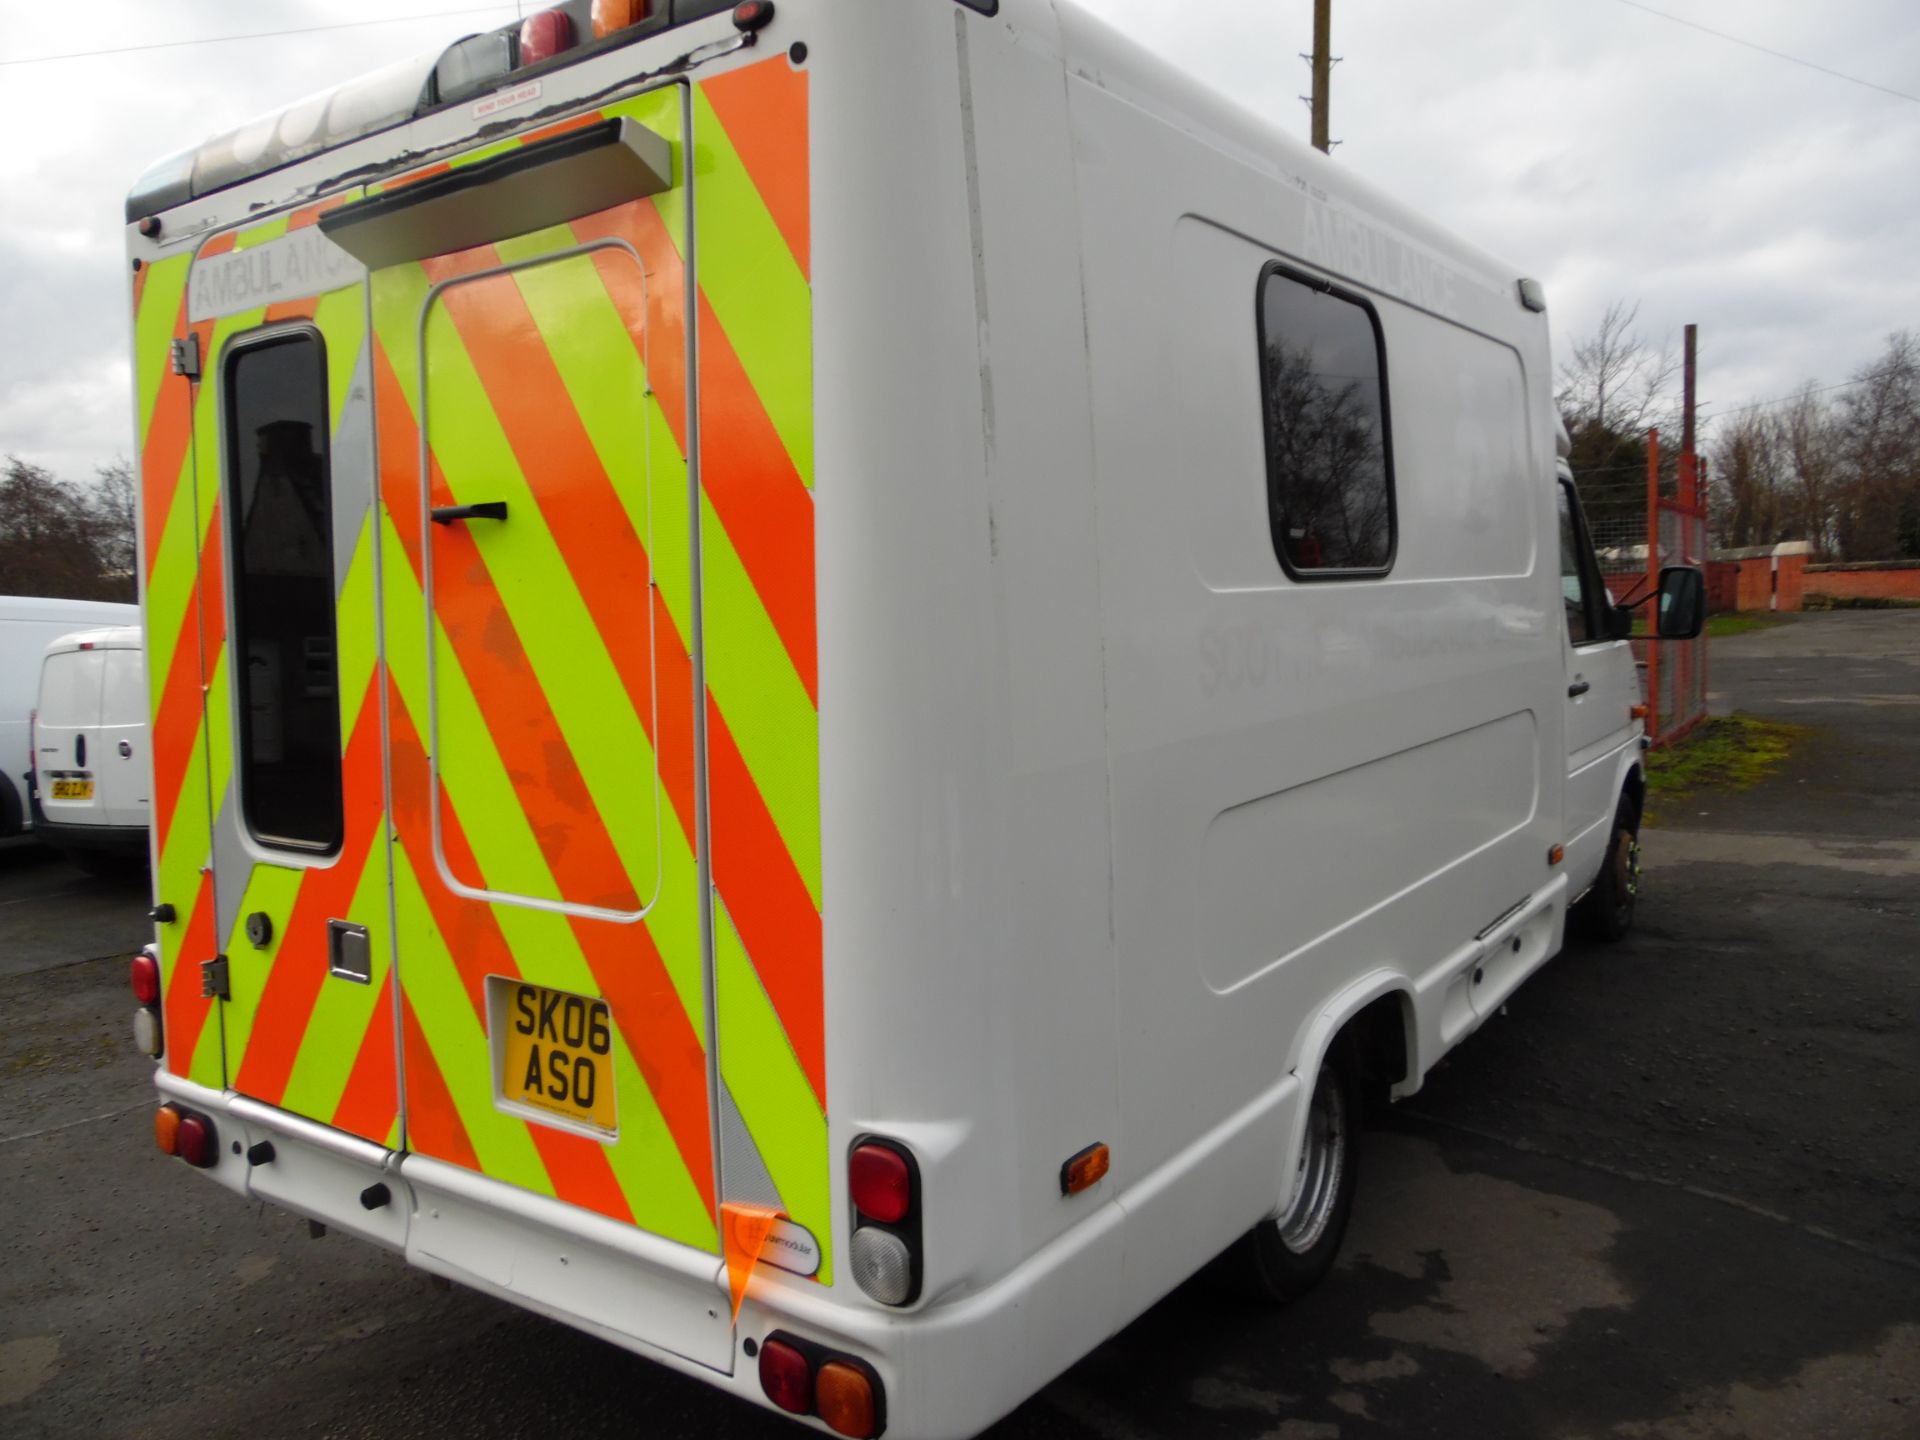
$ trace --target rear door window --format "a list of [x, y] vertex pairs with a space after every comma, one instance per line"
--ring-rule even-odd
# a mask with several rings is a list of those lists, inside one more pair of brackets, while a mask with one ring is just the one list
[[120, 649], [105, 652], [104, 675], [101, 708], [103, 724], [113, 726], [136, 725], [145, 721], [148, 702], [141, 651]]
[[263, 844], [326, 854], [337, 852], [344, 832], [337, 661], [327, 383], [323, 341], [315, 331], [293, 329], [232, 350], [226, 366], [227, 441], [226, 500], [230, 522], [239, 732], [238, 774], [242, 809], [255, 839]]
[[75, 728], [95, 726], [99, 723], [104, 663], [103, 651], [68, 651], [49, 655], [44, 661], [37, 722], [44, 727]]

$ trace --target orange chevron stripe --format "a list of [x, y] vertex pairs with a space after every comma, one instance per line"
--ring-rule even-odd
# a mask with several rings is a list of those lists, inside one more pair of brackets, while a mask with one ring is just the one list
[[[813, 704], [819, 704], [813, 503], [737, 354], [702, 293], [699, 309], [702, 482]], [[653, 204], [642, 200], [573, 223], [580, 240], [615, 238], [628, 242], [644, 259], [648, 279], [644, 287], [629, 265], [609, 253], [594, 257], [601, 280], [628, 321], [642, 359], [652, 353], [651, 382], [683, 456], [688, 451], [683, 303], [685, 267]], [[637, 320], [644, 313], [651, 346]]]
[[398, 1089], [392, 1004], [394, 979], [391, 970], [382, 988], [381, 1002], [372, 1012], [345, 1089], [330, 1121], [334, 1127], [383, 1144], [398, 1113]]
[[[488, 904], [460, 901], [422, 871], [422, 890], [433, 919], [462, 978], [479, 1024], [486, 1029], [485, 977], [490, 974], [518, 978], [522, 972]], [[634, 1216], [602, 1146], [593, 1140], [540, 1125], [527, 1126], [542, 1163], [560, 1198], [630, 1224]], [[431, 777], [418, 732], [395, 684], [388, 689], [396, 823], [403, 834], [424, 837], [431, 833], [427, 802]], [[476, 874], [479, 869], [456, 813], [450, 804], [443, 806], [442, 844], [450, 864]], [[443, 1132], [430, 1127], [413, 1148], [478, 1169], [477, 1159], [462, 1160], [430, 1146], [430, 1137]], [[412, 1133], [414, 1108], [414, 1072], [411, 1047], [408, 1064], [408, 1126]], [[434, 1082], [445, 1088], [436, 1068]]]
[[210, 677], [225, 638], [224, 573], [224, 546], [220, 540], [219, 501], [213, 501], [208, 542], [202, 551], [199, 574], [189, 596], [171, 669], [166, 678], [151, 737], [155, 792], [152, 798], [162, 854], [170, 834], [176, 806], [205, 717], [203, 699], [203, 677]]
[[216, 953], [212, 887], [203, 874], [178, 944], [166, 948], [169, 970], [163, 1004], [167, 1069], [175, 1075], [189, 1075], [195, 1050], [215, 1003], [201, 997], [201, 976], [196, 958], [211, 959]]
[[811, 280], [811, 199], [808, 102], [808, 72], [776, 59], [747, 66], [702, 82], [701, 88], [728, 134], [734, 148], [805, 276]]
[[319, 296], [279, 302], [266, 308], [263, 323], [272, 323], [294, 319], [313, 319], [318, 310]]
[[344, 812], [348, 823], [339, 862], [328, 868], [306, 870], [286, 923], [281, 948], [269, 972], [244, 1053], [239, 1059], [234, 1088], [273, 1105], [281, 1102], [326, 977], [325, 967], [305, 952], [296, 959], [286, 952], [291, 945], [310, 949], [314, 938], [322, 935], [328, 918], [344, 915], [359, 886], [381, 818], [381, 756], [376, 681], [368, 684], [351, 732], [342, 767]]
[[402, 1022], [407, 1080], [407, 1123], [409, 1147], [418, 1152], [478, 1172], [479, 1162], [444, 1079], [410, 1003], [402, 998]]

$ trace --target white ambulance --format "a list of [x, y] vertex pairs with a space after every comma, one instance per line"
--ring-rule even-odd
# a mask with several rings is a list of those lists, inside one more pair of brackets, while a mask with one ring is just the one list
[[[1361, 1175], [1352, 1134], [1367, 1092], [1403, 1096], [1561, 947], [1577, 901], [1616, 936], [1633, 916], [1645, 775], [1630, 617], [1608, 602], [1572, 486], [1560, 480], [1546, 298], [1538, 284], [1389, 199], [1070, 0], [753, 0], [737, 6], [575, 0], [265, 118], [156, 168], [130, 197], [156, 787], [156, 942], [135, 972], [140, 1040], [160, 1061], [159, 1145], [215, 1180], [833, 1434], [964, 1437], [986, 1427], [1212, 1260], [1281, 1299], [1327, 1274]], [[1659, 633], [1699, 632], [1699, 573], [1663, 576]]]

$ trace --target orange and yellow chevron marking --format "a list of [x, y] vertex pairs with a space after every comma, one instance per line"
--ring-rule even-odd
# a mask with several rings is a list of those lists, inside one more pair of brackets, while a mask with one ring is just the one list
[[[299, 873], [295, 901], [278, 927], [278, 943], [324, 938], [328, 920], [353, 915], [352, 901], [369, 862], [381, 818], [381, 762], [377, 696], [370, 685], [349, 733], [343, 768], [343, 794], [347, 830], [338, 864]], [[269, 969], [245, 1045], [236, 1045], [234, 1089], [272, 1104], [281, 1104], [327, 974], [325, 966], [304, 955], [295, 958], [310, 963], [273, 963]]]
[[702, 83], [699, 88], [730, 138], [746, 170], [804, 276], [811, 276], [811, 190], [808, 110], [809, 82], [806, 70], [775, 62], [746, 66]]
[[[463, 1032], [470, 1047], [478, 1037], [483, 1049], [487, 1022], [484, 982], [489, 973], [518, 979], [522, 973], [489, 907], [462, 902], [432, 881], [422, 886], [403, 856], [408, 882], [403, 891], [419, 895], [433, 943], [410, 952], [409, 960], [431, 963], [444, 956], [469, 1004], [461, 1007], [456, 995], [434, 1011], [436, 1029]], [[537, 1157], [538, 1175], [489, 1172], [501, 1178], [517, 1180], [617, 1220], [631, 1222], [635, 1216], [604, 1147], [585, 1137], [493, 1113], [492, 1125], [523, 1128]], [[419, 1030], [420, 1053], [409, 1050], [409, 1129], [422, 1121], [421, 1104], [445, 1109], [428, 1117], [413, 1143], [420, 1152], [474, 1169], [481, 1168], [469, 1145], [467, 1155], [435, 1148], [437, 1137], [469, 1135], [423, 1027]], [[393, 722], [396, 818], [405, 833], [425, 836], [428, 771], [425, 753], [404, 701], [396, 689], [389, 697]], [[456, 816], [445, 816], [443, 842], [451, 856], [471, 862], [472, 853]], [[421, 1102], [416, 1102], [412, 1090], [416, 1061], [431, 1065], [435, 1076]], [[413, 985], [409, 973], [409, 995], [429, 987]]]
[[[644, 925], [615, 928], [604, 922], [460, 900], [448, 893], [428, 862], [420, 889], [425, 910], [403, 934], [404, 978], [425, 1039], [447, 1073], [460, 1075], [449, 1091], [488, 1174], [530, 1186], [711, 1249], [714, 1199], [704, 1049], [687, 1003], [699, 1007], [697, 946], [679, 962], [689, 984], [669, 975], [652, 943], [671, 906], [659, 907]], [[442, 583], [435, 610], [446, 639], [439, 682], [443, 745], [462, 762], [444, 771], [443, 848], [455, 873], [493, 879], [511, 859], [518, 874], [551, 877], [550, 865], [565, 859], [602, 879], [620, 874], [603, 825], [590, 809], [568, 811], [562, 797], [540, 787], [509, 788], [511, 815], [483, 797], [489, 765], [511, 787], [491, 732], [533, 736], [532, 751], [555, 757], [570, 750], [553, 707], [543, 702], [534, 661], [521, 644], [512, 610], [477, 555]], [[593, 989], [609, 998], [623, 1045], [638, 1064], [621, 1088], [622, 1134], [612, 1162], [617, 1185], [605, 1183], [609, 1152], [580, 1136], [502, 1116], [519, 1134], [517, 1143], [478, 1112], [492, 1107], [482, 985], [484, 973], [518, 974], [514, 955], [541, 955], [537, 979], [555, 984], [554, 926], [569, 938]], [[409, 853], [423, 849], [429, 824], [424, 756], [416, 776], [403, 763], [402, 716], [421, 713], [424, 654], [418, 655], [420, 552], [417, 461], [412, 402], [389, 348], [407, 346], [405, 321], [419, 308], [402, 294], [399, 326], [382, 328], [376, 361], [382, 475], [392, 542], [388, 557], [388, 629], [401, 696], [393, 705], [396, 819]], [[468, 1023], [421, 996], [438, 982], [422, 951], [447, 952], [467, 984]], [[704, 1215], [697, 1225], [676, 1204], [663, 1163], [679, 1174]], [[487, 855], [464, 840], [460, 816], [469, 811], [486, 816]], [[461, 721], [467, 678], [484, 690], [486, 708]], [[590, 621], [559, 642], [562, 655], [595, 638]], [[667, 1152], [647, 1140], [647, 1111], [655, 1108]], [[543, 524], [537, 503], [514, 517], [529, 531]], [[495, 1130], [492, 1155], [477, 1124]], [[698, 937], [683, 914], [678, 928]], [[682, 884], [681, 911], [692, 895]], [[437, 467], [435, 489], [448, 483]], [[376, 315], [389, 313], [376, 294]], [[431, 942], [429, 927], [448, 937]], [[523, 826], [524, 845], [510, 834]]]

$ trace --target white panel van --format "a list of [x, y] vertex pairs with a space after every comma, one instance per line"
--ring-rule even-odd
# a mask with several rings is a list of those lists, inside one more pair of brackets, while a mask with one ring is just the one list
[[41, 838], [89, 869], [131, 860], [146, 854], [149, 817], [150, 769], [142, 629], [135, 625], [63, 635], [47, 647], [41, 661], [39, 696], [32, 723], [33, 766], [28, 780], [34, 827]]
[[90, 626], [136, 625], [140, 616], [137, 605], [33, 597], [0, 596], [0, 838], [20, 833], [31, 816], [26, 797], [25, 776], [30, 766], [28, 724], [39, 687], [42, 655], [48, 643], [65, 634]]

